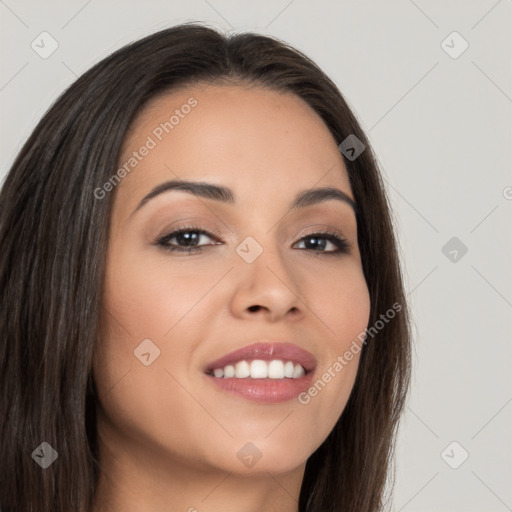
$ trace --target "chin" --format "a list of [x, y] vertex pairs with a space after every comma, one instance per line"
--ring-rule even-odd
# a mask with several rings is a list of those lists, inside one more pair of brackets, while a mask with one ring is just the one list
[[215, 458], [217, 466], [221, 465], [223, 471], [231, 472], [242, 475], [273, 474], [287, 473], [295, 470], [306, 463], [307, 459], [315, 449], [314, 445], [309, 448], [295, 438], [289, 437], [287, 443], [282, 443], [277, 437], [273, 440], [267, 439], [256, 439], [244, 441], [230, 441], [231, 448], [224, 452], [223, 456]]

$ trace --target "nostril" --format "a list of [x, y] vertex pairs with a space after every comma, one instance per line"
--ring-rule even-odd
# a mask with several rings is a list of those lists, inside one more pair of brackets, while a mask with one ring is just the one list
[[260, 306], [256, 305], [254, 306], [248, 307], [249, 311], [254, 312], [259, 310], [260, 308]]

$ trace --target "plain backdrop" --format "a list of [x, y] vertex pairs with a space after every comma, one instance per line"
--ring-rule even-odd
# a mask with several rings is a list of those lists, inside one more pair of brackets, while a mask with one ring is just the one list
[[[512, 509], [512, 402], [511, 367], [512, 288], [510, 218], [512, 207], [511, 143], [512, 139], [512, 2], [508, 0], [441, 1], [413, 0], [376, 1], [364, 0], [323, 1], [283, 0], [254, 2], [229, 0], [155, 1], [52, 1], [0, 0], [1, 69], [0, 73], [1, 145], [0, 180], [4, 178], [20, 148], [48, 107], [77, 77], [114, 50], [156, 30], [187, 21], [202, 21], [226, 31], [254, 31], [283, 39], [311, 57], [334, 80], [358, 116], [376, 151], [395, 215], [415, 329], [414, 377], [409, 404], [401, 427], [397, 455], [396, 487], [391, 508], [396, 511], [500, 512]], [[57, 44], [55, 51], [44, 59], [33, 47], [43, 36], [47, 51]]]

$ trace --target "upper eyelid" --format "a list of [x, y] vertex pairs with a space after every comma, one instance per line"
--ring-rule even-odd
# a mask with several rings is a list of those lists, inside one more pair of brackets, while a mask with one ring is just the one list
[[215, 233], [213, 230], [198, 227], [190, 226], [183, 226], [181, 227], [177, 227], [169, 231], [167, 231], [162, 235], [158, 237], [159, 240], [165, 238], [173, 237], [182, 232], [198, 232], [205, 235], [210, 237], [219, 239], [220, 235]]
[[[185, 225], [183, 226], [179, 226], [166, 231], [160, 236], [157, 238], [163, 238], [177, 233], [191, 231], [199, 232], [208, 236], [220, 238], [222, 235], [215, 231], [217, 230], [193, 225]], [[319, 223], [310, 225], [304, 227], [303, 230], [310, 228], [312, 228], [312, 230], [300, 235], [301, 237], [319, 233], [324, 234], [335, 234], [343, 238], [347, 237], [340, 229], [332, 227], [320, 227], [322, 226], [326, 226], [326, 224]]]

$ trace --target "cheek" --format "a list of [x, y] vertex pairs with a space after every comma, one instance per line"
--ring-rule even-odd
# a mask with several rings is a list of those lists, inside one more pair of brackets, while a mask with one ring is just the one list
[[132, 257], [126, 253], [120, 258], [113, 257], [106, 273], [104, 303], [114, 317], [125, 326], [127, 331], [136, 339], [152, 338], [161, 339], [195, 306], [211, 285], [208, 280], [208, 275], [200, 274], [206, 279], [198, 279], [197, 269], [193, 270], [193, 265], [178, 265], [164, 255], [153, 259], [148, 263], [147, 255], [139, 257], [131, 248]]
[[[165, 368], [175, 366], [186, 366], [188, 353], [185, 343], [170, 343], [173, 337], [180, 336], [181, 321], [193, 312], [194, 305], [205, 292], [205, 287], [192, 276], [184, 276], [164, 262], [153, 261], [148, 265], [144, 258], [138, 258], [132, 247], [131, 252], [119, 250], [109, 255], [104, 281], [102, 318], [99, 343], [95, 355], [95, 369], [98, 388], [111, 389], [123, 380], [136, 380], [135, 392], [147, 390], [154, 387], [162, 389], [168, 384], [169, 376], [161, 382], [157, 381]], [[140, 358], [149, 350], [151, 364], [146, 367]]]
[[323, 321], [324, 331], [326, 335], [324, 340], [326, 352], [332, 354], [347, 350], [353, 340], [357, 338], [366, 328], [369, 320], [370, 310], [370, 296], [364, 275], [360, 265], [348, 265], [336, 274], [324, 277], [322, 281], [318, 280], [318, 286], [323, 281], [323, 293], [317, 292], [309, 295], [317, 301], [313, 303], [312, 307], [318, 310], [317, 316]]
[[[198, 280], [198, 273], [179, 271], [179, 265], [172, 266], [163, 258], [158, 258], [148, 265], [140, 258], [111, 254], [106, 270], [103, 301], [105, 308], [103, 313], [100, 340], [95, 354], [94, 375], [102, 408], [109, 420], [105, 425], [112, 425], [119, 431], [129, 432], [132, 437], [141, 439], [150, 437], [156, 450], [171, 446], [178, 453], [186, 457], [192, 439], [204, 437], [201, 425], [209, 424], [209, 418], [188, 394], [187, 370], [194, 344], [185, 342], [196, 337], [194, 331], [200, 323], [197, 315], [208, 303], [197, 305], [212, 285], [207, 278]], [[137, 356], [141, 356], [140, 343], [145, 343], [144, 353], [149, 352], [150, 364], [146, 366]]]
[[317, 418], [316, 423], [323, 436], [327, 436], [341, 415], [350, 396], [357, 373], [364, 334], [368, 325], [370, 310], [370, 296], [364, 276], [360, 268], [352, 267], [341, 273], [339, 277], [326, 280], [325, 291], [322, 301], [318, 293], [318, 302], [311, 307], [321, 320], [320, 328], [324, 334], [321, 347], [322, 359], [311, 387], [299, 399], [299, 403], [310, 411], [310, 415]]

